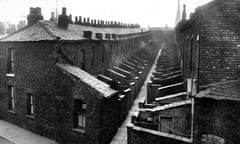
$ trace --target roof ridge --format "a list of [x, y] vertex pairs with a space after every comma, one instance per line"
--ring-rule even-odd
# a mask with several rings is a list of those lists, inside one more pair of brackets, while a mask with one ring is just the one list
[[58, 36], [53, 33], [50, 29], [49, 30], [47, 26], [46, 28], [46, 24], [41, 21], [39, 21], [39, 25], [53, 38], [55, 39], [60, 38]]

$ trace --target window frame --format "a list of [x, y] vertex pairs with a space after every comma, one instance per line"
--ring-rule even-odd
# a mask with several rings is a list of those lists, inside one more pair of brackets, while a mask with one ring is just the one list
[[14, 77], [15, 76], [14, 73], [14, 60], [15, 62], [14, 58], [15, 52], [15, 48], [11, 47], [7, 49], [7, 74], [6, 75], [10, 77]]
[[26, 96], [26, 115], [30, 116], [34, 116], [35, 112], [34, 111], [34, 95], [31, 93], [27, 93]]
[[[86, 116], [87, 104], [82, 101], [83, 100], [78, 99], [74, 99], [73, 112], [73, 128], [76, 129], [80, 129], [85, 130], [86, 126]], [[79, 120], [80, 117], [78, 116], [81, 116], [81, 122], [80, 119]]]
[[12, 85], [8, 85], [8, 110], [14, 112], [15, 112], [15, 87]]

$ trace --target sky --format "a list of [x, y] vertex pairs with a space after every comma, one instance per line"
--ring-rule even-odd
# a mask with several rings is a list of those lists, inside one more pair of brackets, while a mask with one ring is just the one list
[[[19, 20], [26, 20], [26, 18], [29, 13], [29, 7], [41, 7], [44, 19], [49, 19], [51, 11], [56, 11], [56, 6], [60, 14], [62, 7], [67, 7], [67, 14], [72, 14], [74, 19], [75, 16], [89, 17], [92, 19], [99, 19], [111, 21], [118, 21], [126, 23], [137, 23], [144, 27], [164, 27], [167, 25], [170, 27], [174, 27], [177, 12], [178, 0], [0, 0], [1, 9], [0, 10], [0, 21], [5, 22], [14, 23], [18, 23]], [[182, 5], [186, 4], [187, 15], [194, 11], [196, 7], [211, 1], [212, 0], [180, 0], [182, 11]], [[57, 1], [57, 6], [55, 5]]]

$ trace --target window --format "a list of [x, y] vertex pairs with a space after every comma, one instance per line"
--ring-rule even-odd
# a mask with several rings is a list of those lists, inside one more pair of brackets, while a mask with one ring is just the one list
[[83, 70], [85, 70], [85, 50], [83, 48], [80, 53], [80, 65]]
[[74, 102], [74, 111], [73, 120], [74, 120], [73, 124], [74, 128], [79, 128], [84, 129], [86, 126], [86, 114], [87, 104], [82, 101], [83, 100], [75, 99]]
[[15, 95], [14, 97], [15, 93], [15, 88], [12, 86], [8, 86], [8, 108], [9, 110], [14, 111], [15, 107]]
[[173, 128], [173, 117], [169, 116], [159, 116], [159, 129], [158, 127], [159, 131], [167, 133], [170, 133], [171, 135]]
[[28, 93], [27, 95], [26, 102], [26, 106], [27, 110], [26, 108], [27, 115], [33, 115], [34, 114], [34, 110], [33, 99], [33, 94]]
[[7, 73], [13, 73], [14, 71], [14, 48], [8, 48], [7, 64]]

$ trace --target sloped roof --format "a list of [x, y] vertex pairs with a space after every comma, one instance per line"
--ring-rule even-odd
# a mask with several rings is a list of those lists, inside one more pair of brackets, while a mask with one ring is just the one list
[[200, 92], [196, 97], [201, 98], [212, 98], [218, 100], [227, 100], [240, 101], [240, 81], [228, 81], [226, 82], [215, 83], [210, 85], [209, 85], [207, 89]]
[[82, 82], [99, 92], [103, 97], [107, 97], [106, 98], [111, 96], [117, 92], [116, 90], [111, 89], [109, 85], [99, 80], [93, 76], [83, 70], [78, 67], [72, 65], [66, 64], [57, 64], [58, 68], [59, 67], [66, 72], [70, 73], [73, 76], [77, 78]]
[[55, 39], [59, 38], [62, 40], [82, 40], [87, 39], [83, 37], [83, 31], [88, 30], [86, 31], [91, 31], [94, 33], [101, 33], [106, 34], [104, 33], [117, 34], [122, 34], [137, 33], [141, 32], [141, 28], [116, 28], [100, 27], [102, 28], [96, 27], [88, 26], [73, 24], [69, 24], [67, 29], [63, 29], [58, 26], [57, 22], [53, 21], [40, 20], [40, 21], [35, 24], [31, 26], [28, 26], [14, 33], [9, 35], [6, 37], [1, 39], [0, 41], [32, 41], [53, 40], [57, 40]]

